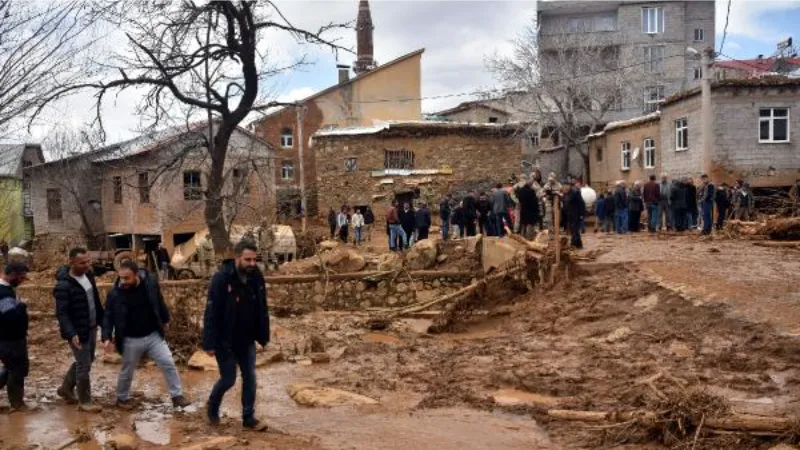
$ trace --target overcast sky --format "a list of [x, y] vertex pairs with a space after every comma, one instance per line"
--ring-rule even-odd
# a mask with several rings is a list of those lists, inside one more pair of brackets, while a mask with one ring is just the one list
[[[374, 27], [375, 57], [380, 64], [420, 48], [426, 49], [422, 59], [422, 97], [430, 97], [466, 93], [493, 87], [492, 77], [484, 68], [484, 58], [494, 52], [507, 53], [511, 47], [509, 43], [535, 16], [535, 1], [373, 1], [371, 5]], [[727, 38], [723, 53], [735, 58], [749, 58], [774, 52], [776, 42], [795, 32], [800, 40], [800, 1], [777, 1], [733, 0]], [[282, 100], [297, 100], [336, 83], [335, 56], [328, 51], [295, 43], [285, 35], [269, 35], [270, 47], [275, 58], [282, 62], [303, 53], [310, 54], [310, 59], [314, 64], [275, 79], [269, 86], [270, 93]], [[359, 1], [293, 1], [278, 2], [284, 13], [296, 25], [313, 29], [328, 21], [339, 22], [355, 21]], [[138, 93], [132, 91], [120, 96], [103, 111], [109, 143], [131, 137], [141, 124], [134, 111]], [[20, 139], [37, 140], [54, 124], [65, 123], [77, 127], [93, 119], [91, 94], [87, 93], [55, 106], [49, 113], [47, 122], [36, 128], [33, 136], [20, 135]], [[448, 98], [423, 100], [423, 112], [431, 112], [455, 105], [471, 98], [467, 96], [454, 96]], [[717, 51], [725, 22], [727, 0], [717, 0]], [[355, 31], [350, 30], [340, 36], [343, 45], [355, 48]], [[355, 58], [353, 54], [339, 54], [339, 63], [351, 64]]]

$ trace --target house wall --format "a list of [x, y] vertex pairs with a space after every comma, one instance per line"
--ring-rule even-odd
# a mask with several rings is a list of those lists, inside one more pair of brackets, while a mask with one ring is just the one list
[[[653, 121], [608, 131], [600, 137], [589, 140], [591, 186], [598, 190], [612, 186], [619, 180], [625, 180], [629, 185], [638, 180], [647, 181], [650, 175], [659, 176], [661, 169], [661, 141], [659, 121], [654, 119]], [[655, 140], [656, 158], [654, 168], [645, 168], [644, 140], [649, 138]], [[638, 146], [639, 154], [636, 160], [631, 159], [630, 170], [622, 170], [622, 142], [630, 142], [632, 155]], [[602, 149], [602, 160], [598, 160], [598, 149]]]
[[585, 168], [585, 162], [576, 149], [574, 149], [568, 154], [567, 150], [563, 147], [559, 147], [539, 151], [536, 157], [536, 164], [545, 179], [549, 173], [554, 172], [558, 175], [559, 179], [563, 178], [568, 174], [578, 177], [585, 178], [586, 173]]
[[11, 246], [18, 244], [25, 237], [24, 221], [22, 213], [22, 184], [21, 180], [14, 178], [0, 178], [0, 214], [0, 241], [5, 241]]
[[[315, 145], [319, 161], [320, 206], [326, 210], [330, 207], [337, 209], [345, 202], [353, 206], [371, 205], [377, 220], [383, 224], [385, 213], [396, 193], [409, 192], [417, 186], [420, 190], [420, 201], [426, 201], [434, 211], [445, 194], [475, 189], [479, 186], [487, 187], [498, 182], [505, 182], [520, 172], [521, 147], [518, 139], [514, 138], [511, 132], [479, 136], [471, 136], [454, 133], [436, 135], [416, 134], [383, 136], [379, 134], [315, 137]], [[444, 174], [373, 177], [371, 171], [384, 169], [384, 153], [386, 149], [396, 150], [401, 149], [413, 151], [415, 160], [414, 169], [452, 169], [452, 174]], [[345, 172], [345, 162], [346, 158], [357, 158], [357, 172]]]
[[[713, 177], [718, 181], [747, 180], [753, 187], [780, 186], [790, 186], [800, 177], [800, 96], [800, 86], [780, 88], [714, 88], [712, 97], [714, 118]], [[788, 107], [790, 111], [790, 143], [759, 143], [759, 110], [763, 107]]]
[[[661, 141], [661, 163], [662, 171], [674, 178], [687, 176], [698, 177], [703, 173], [703, 159], [704, 137], [701, 132], [701, 95], [694, 95], [684, 100], [664, 106], [661, 110], [661, 125], [660, 129]], [[688, 118], [688, 150], [676, 151], [676, 143], [675, 120], [684, 117]]]

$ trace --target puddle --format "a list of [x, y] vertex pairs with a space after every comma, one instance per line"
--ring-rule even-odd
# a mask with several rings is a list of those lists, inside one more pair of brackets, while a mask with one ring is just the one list
[[403, 341], [396, 337], [388, 334], [371, 332], [363, 335], [362, 338], [365, 342], [386, 344], [393, 345], [402, 345]]

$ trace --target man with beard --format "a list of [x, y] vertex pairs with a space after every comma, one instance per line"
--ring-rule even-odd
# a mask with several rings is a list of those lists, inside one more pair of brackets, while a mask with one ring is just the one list
[[164, 338], [165, 328], [170, 320], [170, 314], [163, 297], [157, 279], [140, 269], [133, 260], [125, 260], [120, 263], [118, 274], [119, 278], [107, 297], [107, 306], [103, 323], [102, 338], [107, 353], [117, 351], [122, 357], [122, 368], [118, 377], [116, 405], [122, 409], [128, 410], [136, 406], [130, 397], [130, 389], [136, 369], [143, 355], [147, 354], [163, 372], [174, 408], [183, 408], [191, 403], [183, 396], [181, 381], [170, 350]]
[[256, 384], [255, 362], [256, 358], [255, 341], [263, 347], [267, 345], [270, 336], [268, 310], [264, 277], [257, 266], [257, 246], [250, 241], [242, 240], [234, 248], [234, 259], [223, 261], [221, 268], [214, 276], [209, 287], [208, 300], [204, 316], [203, 349], [217, 360], [220, 378], [212, 389], [207, 405], [207, 417], [211, 425], [220, 425], [219, 408], [226, 392], [235, 385], [237, 365], [242, 375], [242, 386], [243, 428], [257, 431], [266, 431], [266, 424], [255, 418]]
[[29, 369], [29, 363], [27, 343], [28, 318], [27, 305], [18, 299], [15, 290], [27, 279], [28, 267], [21, 262], [9, 262], [5, 267], [3, 275], [0, 279], [0, 360], [4, 366], [0, 370], [0, 390], [5, 386], [12, 411], [26, 411], [27, 407], [24, 402], [24, 385]]

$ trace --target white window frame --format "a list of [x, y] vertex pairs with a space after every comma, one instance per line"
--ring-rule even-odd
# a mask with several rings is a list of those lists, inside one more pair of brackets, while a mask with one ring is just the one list
[[664, 33], [665, 26], [664, 11], [664, 7], [642, 7], [642, 32], [646, 34], [655, 34]]
[[655, 140], [651, 138], [646, 138], [643, 143], [644, 153], [644, 167], [648, 169], [655, 168], [656, 160], [655, 152], [656, 150]]
[[627, 141], [623, 141], [621, 144], [621, 171], [629, 171], [631, 167], [631, 143]]
[[[760, 107], [758, 110], [758, 115], [759, 119], [758, 124], [758, 131], [759, 143], [771, 144], [776, 143], [791, 143], [791, 122], [790, 118], [791, 112], [789, 107]], [[786, 120], [786, 127], [787, 131], [785, 140], [774, 140], [774, 126], [775, 120]], [[761, 126], [762, 122], [769, 122], [769, 139], [762, 139], [761, 134]], [[775, 110], [786, 110], [786, 116], [775, 116]], [[770, 117], [761, 117], [761, 111], [768, 110], [770, 111]]]
[[694, 31], [694, 41], [697, 42], [701, 42], [705, 41], [705, 30], [702, 28], [695, 28]]
[[[649, 73], [660, 73], [664, 71], [664, 57], [665, 47], [661, 45], [644, 46], [643, 49], [645, 65], [645, 70]], [[658, 58], [654, 58], [653, 52], [660, 51], [660, 55]]]
[[[644, 99], [644, 113], [649, 114], [660, 110], [660, 104], [664, 101], [665, 97], [665, 87], [660, 85], [658, 86], [649, 86], [645, 88], [643, 97]], [[652, 100], [650, 94], [652, 90], [656, 90], [657, 94], [661, 93], [660, 94], [656, 100]], [[650, 109], [649, 105], [655, 105], [655, 109]]]
[[[293, 132], [291, 128], [286, 128], [281, 130], [280, 141], [280, 146], [283, 148], [293, 148]], [[284, 132], [288, 130], [288, 133]]]
[[[688, 117], [683, 117], [675, 120], [675, 152], [685, 151], [689, 149]], [[683, 139], [681, 136], [682, 131], [684, 134]]]
[[294, 166], [293, 162], [289, 161], [283, 161], [281, 169], [281, 176], [282, 180], [294, 180]]
[[693, 78], [694, 80], [698, 80], [702, 79], [702, 68], [700, 67], [694, 67], [693, 70]]

